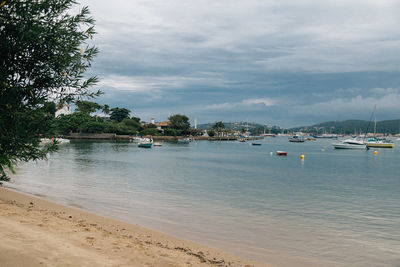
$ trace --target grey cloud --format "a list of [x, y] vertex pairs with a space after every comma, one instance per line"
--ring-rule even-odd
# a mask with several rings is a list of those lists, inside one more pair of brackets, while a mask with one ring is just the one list
[[[391, 57], [396, 55], [398, 50], [397, 26], [399, 22], [392, 6], [374, 1], [346, 1], [346, 4], [329, 1], [318, 2], [312, 1], [254, 1], [250, 3], [240, 2], [234, 4], [230, 1], [201, 1], [197, 2], [177, 1], [166, 3], [159, 1], [133, 1], [129, 2], [113, 1], [113, 12], [99, 8], [98, 2], [86, 1], [93, 4], [94, 9], [105, 17], [105, 22], [99, 20], [99, 32], [115, 42], [113, 54], [122, 49], [134, 51], [133, 57], [144, 65], [147, 61], [164, 64], [163, 57], [170, 59], [167, 55], [172, 55], [173, 60], [184, 65], [185, 61], [178, 58], [187, 58], [191, 62], [198, 62], [204, 60], [203, 65], [207, 64], [210, 57], [204, 57], [205, 54], [217, 55], [223, 51], [235, 55], [246, 54], [244, 59], [261, 65], [266, 70], [289, 70], [334, 72], [376, 70], [397, 70], [398, 66]], [[254, 48], [269, 50], [269, 54], [248, 52]], [[386, 64], [376, 65], [383, 60]]]
[[[380, 105], [392, 100], [384, 96], [397, 97], [397, 92], [379, 88], [397, 88], [399, 83], [400, 39], [398, 34], [400, 6], [396, 1], [383, 0], [315, 1], [307, 0], [235, 1], [225, 0], [217, 1], [205, 0], [193, 1], [175, 0], [171, 1], [149, 0], [122, 1], [82, 0], [83, 4], [89, 5], [97, 22], [98, 35], [94, 38], [101, 51], [92, 71], [104, 79], [100, 85], [107, 93], [105, 100], [129, 106], [136, 101], [135, 107], [145, 116], [152, 114], [160, 118], [173, 110], [214, 120], [227, 119], [245, 119], [251, 116], [256, 120], [274, 120], [286, 124], [312, 120], [318, 121], [333, 117], [358, 116], [365, 114], [364, 106], [369, 106], [374, 99], [371, 95], [378, 98]], [[242, 103], [243, 99], [258, 99], [266, 97], [284, 104], [290, 103], [292, 112], [288, 113], [277, 105], [268, 107], [267, 113], [263, 104], [257, 103], [251, 109]], [[394, 115], [398, 110], [390, 103], [384, 116]], [[204, 107], [218, 107], [219, 104], [226, 108], [205, 110]], [[335, 112], [334, 105], [341, 108], [340, 112]], [[243, 114], [234, 110], [239, 105]]]

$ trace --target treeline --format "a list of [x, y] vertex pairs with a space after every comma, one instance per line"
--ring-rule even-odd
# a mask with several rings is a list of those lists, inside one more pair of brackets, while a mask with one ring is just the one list
[[68, 135], [72, 133], [115, 133], [119, 135], [155, 135], [153, 136], [162, 135], [174, 136], [187, 135], [198, 135], [202, 132], [190, 128], [189, 118], [185, 115], [177, 114], [169, 117], [169, 124], [160, 131], [155, 124], [142, 122], [140, 118], [131, 115], [131, 110], [124, 108], [117, 107], [111, 108], [107, 105], [101, 105], [97, 103], [88, 101], [76, 101], [74, 113], [68, 114], [62, 114], [55, 117], [56, 110], [63, 107], [62, 103], [58, 106], [52, 102], [47, 102], [44, 106], [44, 111], [43, 116], [47, 116], [47, 119], [51, 121], [49, 129], [46, 133], [41, 133], [45, 136], [53, 136]]
[[222, 128], [226, 131], [231, 132], [235, 131], [239, 131], [242, 133], [244, 133], [248, 131], [251, 135], [259, 135], [265, 133], [271, 133], [276, 134], [281, 133], [283, 129], [277, 126], [269, 126], [253, 122], [224, 122], [221, 121], [213, 123], [201, 124], [197, 127], [200, 129], [207, 130], [209, 130], [209, 136], [211, 130], [211, 134], [215, 133], [216, 129], [220, 129]]

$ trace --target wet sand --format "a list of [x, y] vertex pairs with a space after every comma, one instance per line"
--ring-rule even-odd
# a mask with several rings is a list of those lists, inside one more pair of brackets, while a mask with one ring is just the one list
[[214, 248], [177, 238], [136, 225], [126, 223], [87, 212], [80, 209], [60, 205], [46, 200], [16, 192], [12, 190], [0, 187], [0, 266], [243, 266], [271, 266], [241, 258]]

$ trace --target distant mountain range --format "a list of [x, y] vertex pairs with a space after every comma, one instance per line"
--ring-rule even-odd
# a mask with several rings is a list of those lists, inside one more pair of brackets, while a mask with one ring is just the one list
[[[363, 120], [347, 120], [343, 121], [332, 121], [324, 122], [309, 126], [294, 127], [289, 129], [291, 131], [298, 131], [322, 134], [322, 133], [347, 134], [358, 134], [367, 132], [372, 133], [374, 130], [374, 122], [371, 122]], [[235, 130], [248, 129], [250, 133], [256, 135], [264, 132], [279, 133], [285, 131], [278, 126], [268, 126], [253, 122], [224, 122], [225, 128], [229, 130]], [[395, 120], [386, 120], [377, 122], [376, 133], [381, 133], [400, 134], [400, 118]], [[214, 123], [198, 124], [198, 128], [202, 130], [207, 130], [212, 129]]]
[[[306, 126], [291, 128], [291, 131], [316, 132], [320, 134], [324, 132], [329, 133], [331, 132], [337, 134], [356, 134], [368, 132], [371, 133], [374, 131], [374, 122], [371, 122], [363, 120], [348, 120], [344, 121], [332, 121], [319, 123], [311, 126]], [[400, 118], [395, 120], [389, 120], [381, 121], [377, 122], [376, 131], [378, 133], [387, 133], [396, 134], [400, 133]]]
[[[251, 128], [264, 127], [266, 126], [253, 122], [223, 122], [227, 130], [240, 130], [243, 128]], [[198, 129], [205, 130], [207, 130], [212, 129], [212, 128], [215, 123], [205, 123], [207, 124], [202, 124], [198, 125]]]

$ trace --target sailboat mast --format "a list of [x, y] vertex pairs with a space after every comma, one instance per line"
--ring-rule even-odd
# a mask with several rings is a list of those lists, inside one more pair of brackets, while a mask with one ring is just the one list
[[374, 138], [376, 135], [376, 103], [374, 106]]

